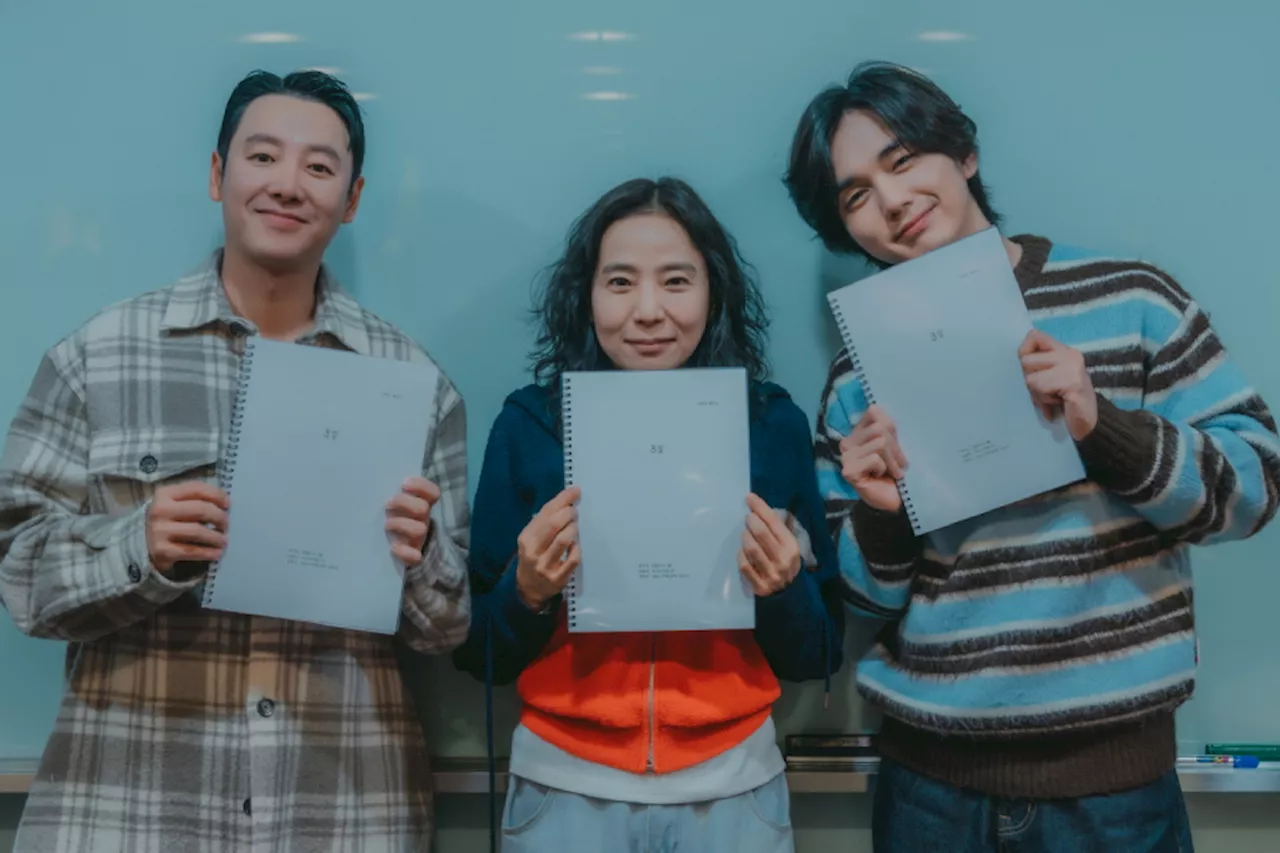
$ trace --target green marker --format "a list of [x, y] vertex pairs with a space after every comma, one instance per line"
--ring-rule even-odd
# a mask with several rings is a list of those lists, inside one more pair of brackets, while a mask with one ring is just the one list
[[1280, 744], [1215, 743], [1211, 743], [1206, 746], [1206, 754], [1213, 755], [1244, 756], [1255, 756], [1259, 761], [1280, 761]]

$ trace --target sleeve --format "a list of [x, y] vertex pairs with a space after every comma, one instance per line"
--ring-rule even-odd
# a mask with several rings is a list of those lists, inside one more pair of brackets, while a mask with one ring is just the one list
[[461, 396], [442, 373], [438, 390], [438, 418], [424, 462], [423, 476], [440, 487], [440, 497], [432, 511], [432, 524], [422, 562], [407, 569], [399, 634], [408, 646], [423, 654], [439, 654], [456, 648], [466, 637], [471, 616], [467, 569], [470, 513], [468, 504], [465, 405]]
[[454, 653], [455, 666], [484, 681], [487, 661], [491, 660], [493, 684], [511, 683], [540, 654], [557, 628], [561, 596], [557, 596], [542, 612], [531, 611], [519, 597], [516, 584], [517, 538], [539, 509], [532, 505], [538, 490], [519, 481], [516, 437], [521, 431], [535, 428], [521, 409], [508, 402], [496, 420], [489, 436], [476, 496], [472, 535], [473, 546], [471, 577], [473, 615], [470, 630], [464, 643]]
[[1280, 445], [1274, 419], [1263, 400], [1247, 382], [1212, 329], [1206, 314], [1170, 280], [1164, 279], [1171, 299], [1182, 299], [1181, 304], [1149, 301], [1144, 305], [1143, 339], [1158, 342], [1154, 355], [1149, 356], [1140, 405], [1122, 399], [1114, 403], [1098, 396], [1098, 426], [1078, 445], [1090, 478], [1133, 506], [1146, 519], [1173, 540], [1201, 545], [1247, 538], [1261, 529], [1275, 514], [1280, 496]]
[[142, 620], [202, 582], [202, 575], [179, 581], [166, 578], [151, 565], [146, 538], [146, 504], [122, 515], [89, 514], [89, 427], [82, 383], [54, 352], [45, 355], [10, 428], [0, 462], [0, 598], [19, 630], [29, 635], [78, 642], [93, 641]]
[[922, 562], [922, 543], [913, 533], [905, 512], [885, 513], [865, 505], [842, 475], [840, 441], [851, 432], [869, 406], [853, 371], [847, 351], [842, 350], [833, 364], [824, 389], [815, 445], [817, 482], [824, 505], [829, 534], [833, 540], [844, 599], [853, 608], [864, 615], [881, 618], [895, 618], [905, 611], [909, 600], [911, 583]]
[[771, 596], [757, 599], [756, 639], [776, 676], [781, 679], [795, 682], [828, 677], [838, 671], [843, 662], [844, 617], [835, 552], [825, 526], [823, 505], [814, 474], [814, 455], [806, 417], [790, 402], [785, 437], [786, 446], [779, 455], [793, 466], [794, 477], [799, 486], [789, 520], [800, 544], [805, 564], [793, 582], [785, 589]]

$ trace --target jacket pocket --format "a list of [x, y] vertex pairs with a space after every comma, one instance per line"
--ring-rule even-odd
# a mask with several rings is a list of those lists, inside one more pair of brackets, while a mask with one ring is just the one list
[[195, 480], [216, 485], [219, 451], [217, 435], [205, 430], [160, 428], [139, 430], [115, 430], [95, 432], [91, 437], [88, 467], [88, 487], [90, 512], [96, 514], [116, 514], [130, 511], [149, 500], [158, 488], [179, 482]]

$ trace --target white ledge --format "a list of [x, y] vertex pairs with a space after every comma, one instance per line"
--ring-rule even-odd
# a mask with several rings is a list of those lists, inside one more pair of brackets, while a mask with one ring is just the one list
[[[1267, 762], [1255, 769], [1240, 769], [1210, 766], [1178, 767], [1178, 774], [1182, 789], [1187, 793], [1280, 793], [1280, 762]], [[453, 759], [444, 758], [433, 761], [435, 792], [442, 794], [485, 794], [488, 790], [488, 774], [485, 759]], [[796, 794], [831, 793], [861, 793], [867, 791], [875, 771], [842, 771], [788, 770], [787, 775], [789, 789]], [[36, 770], [37, 761], [33, 759], [0, 760], [0, 794], [22, 794], [28, 790]], [[505, 791], [507, 782], [506, 761], [500, 761], [495, 780], [498, 792]], [[873, 766], [874, 760], [866, 762]]]

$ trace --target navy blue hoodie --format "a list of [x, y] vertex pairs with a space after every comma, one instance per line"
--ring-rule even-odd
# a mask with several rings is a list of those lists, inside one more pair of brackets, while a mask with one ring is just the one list
[[[516, 539], [535, 514], [564, 488], [563, 449], [551, 396], [547, 388], [531, 384], [509, 395], [490, 432], [475, 500], [471, 532], [472, 621], [467, 641], [453, 653], [456, 666], [485, 680], [487, 659], [491, 660], [491, 684], [510, 683], [544, 651], [562, 619], [558, 595], [545, 615], [530, 611], [517, 596], [515, 580]], [[771, 596], [756, 599], [757, 614], [754, 639], [778, 679], [800, 681], [830, 677], [841, 665], [844, 619], [835, 551], [826, 526], [822, 500], [818, 492], [808, 420], [783, 388], [771, 383], [753, 383], [750, 408], [750, 467], [752, 491], [773, 508], [792, 511], [803, 529], [795, 532], [807, 535], [817, 565], [807, 565], [787, 588]]]

